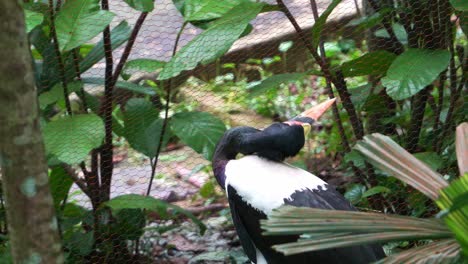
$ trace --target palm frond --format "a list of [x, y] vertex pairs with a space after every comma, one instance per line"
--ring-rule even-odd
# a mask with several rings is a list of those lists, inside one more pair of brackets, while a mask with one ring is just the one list
[[440, 190], [448, 186], [448, 182], [438, 173], [434, 171], [427, 165], [413, 156], [390, 138], [380, 134], [373, 134], [365, 137], [362, 141], [358, 142], [355, 148], [367, 158], [372, 163], [377, 167], [410, 185], [434, 201], [438, 198]]
[[287, 255], [302, 253], [310, 251], [341, 247], [345, 247], [364, 244], [403, 240], [422, 239], [435, 239], [448, 238], [453, 236], [451, 232], [445, 226], [443, 222], [438, 219], [422, 219], [411, 217], [383, 215], [385, 214], [315, 209], [313, 208], [283, 206], [269, 215], [269, 219], [261, 222], [263, 230], [265, 230], [264, 235], [291, 235], [312, 234], [304, 237], [300, 241], [296, 242], [278, 245], [274, 246], [274, 249]]
[[456, 146], [457, 160], [460, 173], [460, 175], [465, 175], [463, 174], [468, 173], [468, 122], [464, 122], [457, 127], [456, 132]]
[[460, 246], [455, 239], [445, 239], [444, 240], [436, 241], [431, 243], [427, 245], [414, 248], [392, 255], [377, 262], [376, 264], [389, 264], [412, 263], [449, 263], [459, 258], [460, 256]]

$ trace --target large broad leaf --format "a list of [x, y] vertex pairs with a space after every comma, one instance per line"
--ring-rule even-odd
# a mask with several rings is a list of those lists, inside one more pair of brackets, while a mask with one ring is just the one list
[[363, 155], [375, 166], [389, 174], [410, 185], [431, 199], [436, 200], [439, 195], [439, 191], [449, 185], [448, 184], [441, 175], [434, 171], [426, 164], [416, 158], [400, 146], [390, 138], [376, 133], [365, 137], [355, 145], [355, 149], [357, 150]]
[[312, 44], [315, 50], [316, 49], [317, 49], [322, 32], [327, 20], [327, 19], [332, 12], [335, 8], [341, 1], [342, 0], [333, 0], [327, 8], [320, 16], [315, 22], [313, 26], [312, 27]]
[[442, 71], [446, 69], [450, 60], [450, 52], [446, 50], [409, 49], [394, 60], [387, 72], [387, 74], [382, 80], [382, 85], [386, 87], [388, 95], [396, 100], [400, 100], [408, 98], [416, 94], [434, 81]]
[[133, 8], [139, 11], [144, 12], [151, 12], [154, 8], [154, 0], [124, 0], [125, 2]]
[[[125, 107], [124, 118], [124, 134], [131, 147], [136, 150], [151, 158], [155, 156], [158, 147], [163, 124], [163, 120], [159, 118], [159, 113], [154, 105], [146, 99], [140, 98], [133, 98], [128, 101]], [[167, 135], [165, 138], [165, 142], [167, 142]]]
[[[151, 89], [151, 87], [140, 86], [140, 85], [134, 83], [123, 81], [117, 81], [115, 85], [115, 88], [122, 89], [134, 92], [139, 94], [150, 95], [156, 95], [155, 91]], [[87, 84], [104, 85], [105, 85], [105, 79], [101, 78], [94, 78], [90, 77], [88, 78], [83, 78], [82, 81]]]
[[57, 15], [55, 26], [56, 24], [57, 36], [61, 50], [67, 51], [85, 43], [103, 31], [104, 28], [110, 23], [114, 16], [114, 14], [108, 11], [100, 10], [99, 4], [100, 0], [70, 0], [65, 2], [65, 3]]
[[188, 112], [184, 113], [178, 113], [173, 116], [171, 122], [171, 126], [174, 133], [186, 144], [197, 152], [202, 154], [207, 160], [211, 160], [215, 147], [219, 140], [223, 135], [226, 129], [223, 122], [211, 114], [204, 112]]
[[290, 255], [312, 251], [325, 249], [391, 241], [421, 239], [428, 239], [449, 238], [453, 235], [439, 219], [423, 219], [394, 215], [349, 211], [314, 209], [316, 208], [295, 207], [285, 206], [274, 211], [268, 216], [268, 220], [261, 220], [261, 227], [266, 230], [265, 235], [304, 235], [300, 241], [296, 242], [273, 246], [274, 249], [286, 255]]
[[179, 214], [184, 215], [190, 219], [199, 226], [202, 235], [206, 229], [205, 225], [191, 213], [178, 206], [174, 205], [158, 199], [148, 196], [139, 195], [135, 194], [129, 194], [127, 195], [123, 195], [116, 197], [105, 203], [102, 205], [110, 207], [113, 211], [117, 212], [124, 209], [143, 209], [156, 212], [162, 216], [169, 214], [175, 215]]
[[220, 0], [216, 1], [208, 0], [186, 0], [184, 4], [184, 16], [185, 20], [189, 22], [196, 21], [201, 21], [215, 19], [219, 18], [225, 14], [231, 9], [240, 3], [242, 1], [236, 0]]
[[346, 199], [350, 201], [352, 204], [356, 204], [360, 202], [363, 197], [364, 192], [366, 191], [366, 187], [361, 184], [354, 184], [347, 188], [347, 190], [344, 195]]
[[49, 177], [49, 184], [51, 192], [52, 197], [54, 202], [55, 209], [58, 210], [61, 202], [66, 198], [69, 191], [73, 183], [72, 179], [67, 173], [63, 167], [58, 166], [51, 169]]
[[84, 160], [90, 151], [95, 148], [100, 146], [104, 137], [104, 125], [102, 119], [93, 114], [85, 114], [83, 115], [67, 116], [51, 122], [46, 125], [43, 130], [45, 145], [48, 154], [63, 162], [70, 164], [76, 164]]
[[150, 59], [136, 59], [127, 62], [124, 67], [121, 74], [124, 79], [127, 80], [130, 78], [133, 73], [138, 72], [142, 72], [153, 73], [163, 68], [166, 62]]
[[460, 247], [456, 240], [452, 239], [444, 239], [442, 240], [433, 242], [427, 245], [417, 247], [394, 254], [377, 262], [379, 264], [390, 264], [413, 263], [463, 263], [454, 261], [460, 257]]
[[465, 0], [450, 0], [451, 5], [457, 10], [462, 11], [468, 11], [468, 2]]
[[257, 96], [263, 94], [269, 90], [272, 89], [277, 89], [282, 84], [296, 81], [301, 79], [305, 77], [306, 73], [284, 73], [286, 74], [282, 74], [274, 75], [261, 81], [260, 83], [256, 85], [251, 87], [249, 90], [250, 94], [248, 95], [253, 96]]
[[385, 74], [392, 63], [396, 56], [395, 54], [382, 50], [368, 53], [356, 59], [343, 63], [341, 67], [342, 72], [345, 77], [350, 77], [366, 75], [378, 75]]
[[238, 5], [232, 9], [221, 18], [213, 23], [208, 29], [199, 35], [182, 48], [165, 66], [158, 77], [159, 80], [164, 80], [176, 76], [183, 71], [193, 69], [200, 63], [207, 63], [213, 61], [227, 52], [232, 45], [246, 29], [249, 23], [262, 9], [264, 4], [251, 2], [246, 1]]
[[24, 12], [25, 12], [26, 28], [26, 32], [30, 33], [29, 32], [38, 25], [42, 23], [43, 19], [43, 14], [25, 9]]

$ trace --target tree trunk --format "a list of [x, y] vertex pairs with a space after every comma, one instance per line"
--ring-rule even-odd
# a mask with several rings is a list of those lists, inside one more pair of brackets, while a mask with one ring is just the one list
[[24, 15], [20, 2], [8, 0], [0, 2], [0, 65], [0, 161], [7, 214], [9, 235], [14, 263], [63, 263], [58, 227], [48, 183], [48, 177], [44, 146], [39, 123], [37, 98], [34, 83], [31, 58], [25, 27]]

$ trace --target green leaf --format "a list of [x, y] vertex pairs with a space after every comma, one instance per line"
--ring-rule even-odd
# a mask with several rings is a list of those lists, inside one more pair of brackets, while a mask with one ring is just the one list
[[[142, 98], [132, 98], [126, 103], [124, 115], [124, 134], [131, 147], [136, 150], [151, 158], [155, 156], [159, 143], [160, 135], [162, 130], [163, 120], [159, 118], [159, 113], [155, 106], [150, 102]], [[163, 144], [166, 144], [168, 138], [166, 133]]]
[[58, 42], [59, 42], [61, 50], [65, 51], [70, 50], [83, 44], [90, 40], [97, 35], [102, 32], [105, 27], [110, 23], [114, 16], [114, 14], [108, 11], [100, 10], [99, 0], [71, 0], [65, 2], [58, 14], [56, 20], [56, 26]]
[[[157, 94], [154, 90], [149, 87], [141, 86], [137, 84], [131, 82], [121, 81], [117, 81], [115, 85], [116, 88], [131, 91], [140, 94], [149, 95], [151, 96]], [[83, 78], [82, 81], [87, 84], [104, 85], [105, 85], [105, 79], [103, 78], [98, 78], [90, 77], [88, 78]]]
[[51, 193], [54, 203], [54, 208], [58, 211], [60, 204], [66, 197], [73, 183], [73, 180], [61, 166], [57, 166], [52, 169], [49, 176], [49, 184]]
[[[82, 73], [86, 71], [105, 57], [103, 39], [101, 39], [88, 54], [80, 63], [80, 70]], [[132, 29], [128, 25], [127, 21], [123, 21], [116, 26], [116, 27], [111, 30], [111, 37], [112, 49], [114, 50], [120, 46], [128, 40], [130, 36]], [[74, 69], [70, 69], [67, 73], [67, 79], [73, 78], [76, 74]]]
[[353, 150], [345, 154], [344, 159], [345, 162], [347, 163], [352, 162], [356, 167], [360, 168], [364, 168], [365, 164], [365, 160], [363, 156], [357, 151], [355, 150]]
[[383, 50], [371, 52], [364, 55], [356, 59], [349, 61], [345, 62], [341, 65], [341, 69], [344, 77], [350, 77], [368, 75], [378, 75], [385, 74], [390, 66], [397, 56], [394, 54]]
[[389, 193], [392, 191], [388, 188], [383, 186], [375, 186], [368, 190], [363, 193], [362, 196], [364, 198], [366, 198], [376, 194], [383, 193]]
[[285, 74], [280, 74], [274, 75], [263, 80], [258, 84], [254, 86], [252, 86], [249, 90], [249, 96], [253, 97], [256, 96], [263, 94], [271, 89], [278, 89], [281, 84], [286, 83], [294, 82], [301, 79], [305, 77], [307, 75], [304, 73], [283, 73]]
[[436, 202], [440, 209], [450, 212], [444, 218], [445, 223], [455, 236], [455, 237], [460, 244], [465, 255], [468, 255], [468, 207], [465, 202], [467, 200], [468, 182], [468, 172], [465, 175], [451, 182], [449, 186], [441, 190], [439, 198]]
[[438, 169], [442, 168], [443, 164], [442, 158], [436, 153], [434, 152], [421, 152], [419, 153], [414, 153], [413, 155], [417, 158], [425, 163], [434, 170], [438, 170]]
[[213, 61], [221, 56], [226, 52], [245, 30], [251, 20], [262, 10], [263, 4], [246, 1], [241, 3], [232, 9], [221, 18], [213, 23], [208, 29], [200, 34], [186, 45], [165, 65], [158, 78], [160, 80], [164, 80], [179, 75], [182, 71], [194, 69], [200, 63], [204, 64]]
[[215, 192], [215, 186], [213, 182], [212, 181], [208, 181], [201, 187], [199, 191], [201, 196], [204, 198], [207, 198], [212, 197]]
[[124, 0], [128, 5], [137, 10], [143, 12], [151, 12], [154, 8], [154, 0]]
[[84, 114], [82, 115], [66, 116], [48, 123], [43, 130], [45, 145], [48, 154], [52, 155], [60, 161], [70, 164], [76, 164], [84, 160], [92, 149], [100, 146], [104, 137], [104, 125], [101, 118], [93, 114]]
[[387, 75], [382, 80], [382, 85], [387, 88], [387, 94], [395, 100], [402, 100], [411, 97], [423, 89], [437, 78], [439, 74], [447, 68], [450, 60], [450, 52], [446, 50], [409, 49], [395, 59], [387, 72]]
[[26, 28], [26, 32], [28, 33], [38, 25], [39, 25], [42, 23], [43, 19], [43, 14], [25, 9], [24, 12], [25, 12]]
[[[49, 105], [57, 102], [58, 101], [64, 101], [64, 94], [63, 87], [61, 83], [57, 83], [57, 84], [53, 86], [51, 90], [40, 94], [38, 99], [39, 103], [40, 109], [44, 109]], [[80, 81], [75, 81], [67, 84], [67, 86], [69, 94], [80, 91], [83, 85], [84, 84]]]
[[109, 233], [114, 234], [119, 234], [119, 237], [126, 240], [134, 240], [138, 239], [143, 235], [146, 222], [145, 212], [141, 209], [123, 209], [118, 211], [115, 215], [116, 221], [111, 224], [110, 228]]
[[135, 194], [128, 194], [126, 195], [122, 195], [114, 198], [109, 201], [104, 203], [103, 206], [107, 206], [110, 207], [112, 211], [117, 212], [124, 209], [144, 209], [156, 212], [161, 215], [165, 215], [169, 213], [173, 215], [181, 214], [186, 216], [199, 226], [202, 235], [206, 229], [205, 225], [191, 213], [178, 206], [174, 205], [158, 199], [148, 196], [139, 195]]
[[231, 9], [240, 3], [242, 1], [234, 0], [220, 0], [216, 1], [208, 0], [186, 0], [184, 7], [184, 15], [185, 21], [191, 22], [194, 21], [201, 21], [215, 19], [219, 18], [225, 14]]
[[[398, 41], [404, 45], [406, 45], [408, 42], [408, 36], [406, 30], [403, 25], [402, 25], [399, 23], [395, 23], [393, 24], [392, 25], [392, 29], [394, 32]], [[385, 38], [390, 38], [390, 36], [387, 31], [386, 29], [380, 29], [376, 31], [375, 31], [374, 35], [378, 37]]]
[[142, 72], [153, 73], [157, 71], [158, 70], [163, 68], [166, 62], [150, 59], [137, 59], [129, 61], [125, 64], [125, 65], [122, 71], [122, 76], [126, 81], [130, 78], [133, 73], [138, 72]]
[[315, 22], [313, 26], [312, 27], [312, 44], [314, 49], [316, 50], [319, 44], [319, 41], [321, 37], [321, 34], [326, 23], [328, 17], [339, 3], [342, 1], [340, 0], [333, 0], [327, 8]]
[[224, 124], [221, 120], [209, 113], [203, 112], [181, 112], [183, 113], [178, 113], [172, 116], [171, 127], [174, 133], [186, 144], [196, 151], [204, 156], [207, 160], [211, 160], [216, 145], [224, 133], [226, 129]]
[[450, 0], [451, 5], [455, 8], [454, 9], [461, 11], [468, 11], [468, 2], [465, 0]]
[[63, 242], [65, 247], [69, 249], [73, 254], [77, 254], [81, 256], [85, 256], [89, 254], [93, 249], [94, 240], [94, 236], [92, 231], [86, 233], [81, 230], [77, 230], [79, 231], [71, 232], [66, 232], [63, 237]]
[[352, 186], [348, 188], [348, 189], [344, 195], [346, 199], [350, 201], [352, 204], [356, 204], [360, 202], [366, 189], [366, 187], [361, 184], [353, 184]]

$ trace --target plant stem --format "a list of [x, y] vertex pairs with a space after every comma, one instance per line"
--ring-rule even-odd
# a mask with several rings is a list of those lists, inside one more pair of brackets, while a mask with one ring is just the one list
[[[167, 86], [166, 93], [164, 112], [164, 119], [159, 138], [159, 142], [156, 151], [155, 156], [151, 162], [151, 171], [150, 182], [149, 182], [146, 194], [148, 196], [150, 195], [152, 186], [154, 179], [158, 162], [158, 160], [164, 139], [164, 136], [167, 128], [169, 108], [170, 108], [171, 92], [173, 84], [173, 79], [169, 79], [169, 86]], [[187, 24], [188, 23], [184, 22], [179, 31], [176, 38], [172, 54], [172, 56], [175, 56], [181, 35]]]
[[138, 18], [125, 48], [123, 53], [118, 63], [114, 72], [111, 85], [114, 86], [117, 81], [122, 70], [130, 54], [139, 32], [148, 14], [148, 12], [142, 12]]
[[[112, 160], [113, 156], [112, 129], [112, 115], [113, 93], [113, 62], [110, 26], [106, 26], [103, 32], [103, 37], [105, 56], [105, 86], [103, 103], [102, 103], [100, 111], [104, 120], [105, 132], [105, 136], [104, 143], [101, 148], [100, 155], [100, 166], [101, 174], [100, 172], [101, 179], [100, 198], [97, 204], [100, 205], [103, 201], [107, 201], [110, 197], [110, 187], [113, 170], [113, 164]], [[103, 10], [109, 10], [108, 0], [102, 0], [101, 4]]]
[[414, 96], [413, 101], [411, 113], [411, 117], [410, 126], [408, 130], [406, 141], [407, 143], [407, 150], [412, 153], [416, 151], [418, 146], [420, 134], [423, 122], [424, 115], [426, 103], [428, 99], [428, 94], [432, 87], [432, 85], [425, 88], [418, 93]]
[[60, 50], [60, 49], [55, 26], [55, 13], [53, 0], [49, 0], [49, 9], [51, 25], [50, 29], [50, 33], [52, 37], [54, 45], [54, 49], [56, 54], [57, 59], [59, 68], [59, 75], [62, 82], [64, 99], [66, 107], [67, 113], [72, 116], [72, 111], [70, 101], [68, 95], [68, 89], [67, 82], [65, 74], [65, 67]]

